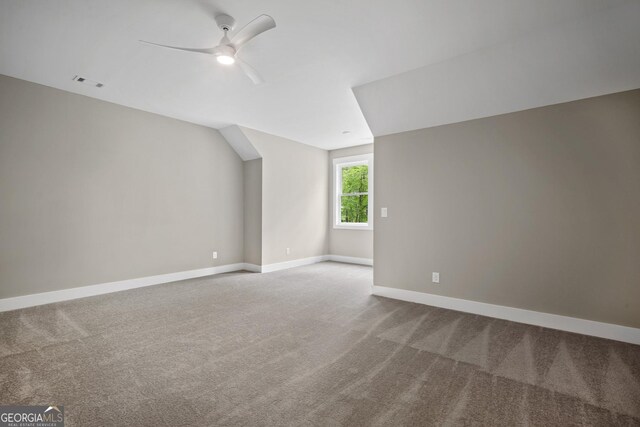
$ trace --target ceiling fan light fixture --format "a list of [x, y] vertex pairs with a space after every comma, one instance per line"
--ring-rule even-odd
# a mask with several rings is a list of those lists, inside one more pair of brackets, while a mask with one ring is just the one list
[[221, 44], [214, 49], [214, 54], [218, 63], [225, 65], [233, 65], [236, 61], [235, 55], [237, 51], [232, 47], [225, 44]]
[[218, 55], [216, 58], [219, 63], [225, 65], [231, 65], [235, 63], [235, 59], [233, 56], [227, 55]]
[[215, 56], [218, 63], [227, 66], [237, 64], [242, 72], [255, 84], [260, 84], [264, 82], [256, 70], [240, 58], [236, 57], [237, 52], [247, 43], [257, 36], [267, 31], [276, 27], [276, 23], [271, 16], [263, 14], [259, 16], [250, 22], [244, 27], [235, 33], [230, 40], [227, 33], [233, 29], [236, 21], [228, 15], [222, 14], [215, 17], [218, 27], [225, 33], [217, 46], [205, 48], [189, 48], [159, 44], [140, 40], [144, 43], [171, 49], [210, 55]]

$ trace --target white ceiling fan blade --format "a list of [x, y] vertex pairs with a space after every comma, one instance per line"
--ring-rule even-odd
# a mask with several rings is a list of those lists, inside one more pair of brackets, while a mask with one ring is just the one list
[[236, 62], [242, 70], [252, 81], [256, 85], [264, 83], [263, 79], [253, 67], [236, 57]]
[[263, 14], [259, 16], [252, 21], [236, 33], [231, 40], [231, 46], [237, 51], [245, 44], [258, 35], [277, 26], [274, 20], [271, 16]]
[[164, 45], [155, 43], [142, 40], [138, 40], [143, 43], [161, 47], [177, 50], [192, 52], [208, 54], [212, 54], [215, 48], [186, 48]]

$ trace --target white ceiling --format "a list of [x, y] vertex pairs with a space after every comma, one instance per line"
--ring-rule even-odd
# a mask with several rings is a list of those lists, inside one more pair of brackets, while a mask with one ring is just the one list
[[374, 135], [378, 136], [484, 117], [633, 89], [640, 88], [640, 1], [635, 1], [541, 32], [534, 32], [514, 40], [373, 82], [354, 88], [354, 93]]
[[[422, 95], [436, 93], [445, 100], [449, 89], [460, 85], [482, 94], [495, 87], [495, 80], [489, 85], [469, 71], [479, 69], [488, 76], [511, 65], [505, 58], [517, 56], [521, 64], [507, 90], [519, 82], [518, 100], [531, 96], [537, 102], [545, 97], [536, 97], [546, 78], [575, 58], [557, 56], [585, 45], [575, 34], [564, 41], [565, 30], [571, 32], [582, 23], [626, 10], [637, 14], [638, 0], [405, 0], [324, 0], [315, 2], [295, 0], [198, 1], [176, 0], [2, 0], [0, 7], [0, 73], [100, 99], [217, 128], [237, 124], [323, 148], [335, 148], [371, 142], [372, 133], [351, 88], [356, 89], [374, 134], [454, 121], [501, 112], [506, 108], [522, 108], [523, 102], [498, 102], [498, 109], [489, 101], [459, 111], [447, 104], [445, 113]], [[240, 71], [220, 66], [209, 56], [169, 50], [141, 44], [138, 39], [186, 47], [211, 47], [222, 37], [211, 16], [217, 11], [235, 16], [239, 28], [262, 12], [275, 17], [277, 28], [261, 35], [244, 48], [240, 55], [262, 73], [267, 83], [256, 87]], [[616, 45], [616, 40], [638, 34], [634, 30], [599, 27], [605, 33], [616, 32], [590, 52], [575, 54], [592, 59], [578, 63], [598, 64], [598, 72], [607, 68], [596, 60], [603, 50]], [[529, 53], [518, 50], [518, 43], [532, 39], [537, 47], [532, 61], [544, 61], [543, 74], [532, 83], [520, 72]], [[412, 70], [424, 70], [450, 62], [458, 72], [447, 75], [446, 66], [434, 80], [405, 72]], [[401, 108], [410, 109], [424, 103], [431, 105], [418, 113], [426, 116], [421, 120], [402, 120]], [[71, 80], [77, 74], [106, 84], [100, 89], [81, 85]], [[586, 92], [580, 88], [563, 91], [553, 102], [579, 98]], [[395, 105], [397, 97], [388, 77], [407, 80], [401, 85], [403, 101]], [[626, 48], [606, 55], [613, 64], [630, 51]], [[554, 46], [556, 36], [563, 44], [562, 49], [545, 54], [544, 46]], [[495, 59], [487, 65], [486, 54]], [[456, 104], [463, 99], [456, 93]], [[384, 116], [395, 109], [396, 115]]]

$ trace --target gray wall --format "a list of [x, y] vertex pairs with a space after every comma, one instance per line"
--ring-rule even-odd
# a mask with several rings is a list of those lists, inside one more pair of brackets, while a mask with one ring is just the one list
[[359, 146], [329, 151], [329, 232], [329, 253], [333, 255], [337, 255], [370, 259], [373, 259], [373, 230], [367, 230], [333, 229], [333, 210], [334, 206], [333, 195], [334, 178], [333, 173], [333, 159], [336, 158], [373, 153], [374, 149], [373, 144], [368, 144]]
[[262, 159], [255, 159], [244, 162], [244, 258], [245, 262], [257, 265], [262, 265]]
[[[640, 122], [640, 90], [627, 92], [461, 123], [380, 137], [375, 140], [375, 284], [636, 327], [640, 327]], [[441, 274], [441, 285], [430, 283], [433, 271]], [[379, 218], [380, 207], [388, 207], [388, 218]]]
[[[243, 163], [217, 131], [0, 75], [0, 298], [233, 263], [243, 262]], [[212, 250], [219, 251], [219, 259], [212, 261]]]
[[[269, 264], [316, 256], [326, 255], [328, 248], [328, 211], [327, 207], [328, 193], [328, 155], [327, 151], [247, 128], [240, 128], [262, 156], [262, 264]], [[290, 255], [286, 254], [286, 247], [290, 248]]]

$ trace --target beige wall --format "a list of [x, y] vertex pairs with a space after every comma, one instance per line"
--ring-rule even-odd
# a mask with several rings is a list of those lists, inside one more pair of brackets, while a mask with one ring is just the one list
[[[636, 327], [640, 327], [640, 122], [640, 90], [627, 92], [461, 123], [375, 138], [375, 284]], [[441, 285], [432, 284], [430, 278], [433, 271], [441, 274]], [[388, 207], [388, 218], [379, 218], [380, 207]]]
[[[243, 163], [217, 131], [0, 75], [0, 298], [233, 263], [243, 262]], [[219, 251], [219, 260], [212, 260], [212, 250]]]
[[251, 264], [262, 265], [262, 159], [254, 159], [256, 160], [244, 161], [244, 168], [244, 261]]
[[[241, 128], [262, 157], [262, 264], [269, 264], [322, 255], [327, 254], [328, 244], [327, 216], [328, 178], [328, 156], [327, 151], [247, 128]], [[286, 255], [286, 248], [290, 248], [290, 255]]]
[[373, 259], [373, 230], [360, 230], [338, 229], [333, 229], [333, 211], [334, 207], [333, 194], [334, 179], [333, 172], [333, 159], [336, 158], [373, 153], [373, 143], [359, 146], [329, 151], [329, 220], [329, 253], [333, 255], [337, 255], [360, 258]]

